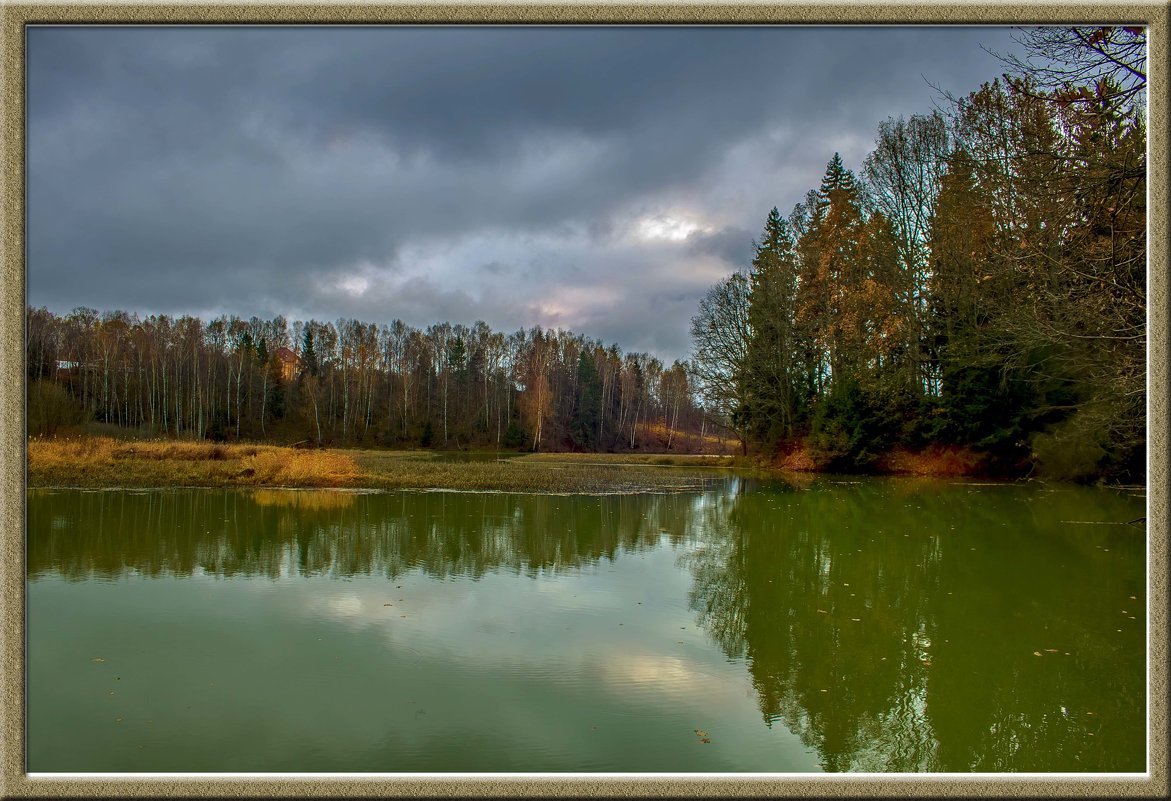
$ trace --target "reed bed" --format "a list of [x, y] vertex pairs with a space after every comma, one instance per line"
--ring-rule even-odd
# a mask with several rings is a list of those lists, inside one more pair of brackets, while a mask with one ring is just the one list
[[66, 439], [31, 439], [28, 444], [28, 486], [127, 487], [163, 487], [174, 486], [347, 488], [603, 494], [612, 493], [695, 490], [720, 477], [711, 467], [728, 463], [723, 457], [675, 456], [650, 455], [568, 454], [534, 454], [498, 460], [451, 461], [430, 452], [323, 449], [298, 449], [268, 445], [211, 443], [156, 440], [128, 442], [102, 437]]
[[28, 482], [30, 486], [122, 486], [145, 487], [180, 486], [264, 486], [337, 487], [350, 486], [359, 475], [352, 456], [336, 451], [313, 451], [263, 445], [243, 445], [160, 440], [127, 442], [105, 437], [80, 437], [67, 439], [30, 439], [28, 443]]
[[529, 454], [520, 458], [451, 461], [428, 451], [305, 450], [271, 445], [200, 443], [196, 441], [156, 440], [125, 441], [107, 437], [78, 437], [66, 439], [29, 439], [28, 444], [28, 486], [35, 487], [295, 487], [397, 489], [454, 489], [471, 492], [610, 493], [690, 491], [720, 477], [710, 466], [727, 463], [718, 457], [670, 457], [665, 466], [662, 458], [637, 454]]

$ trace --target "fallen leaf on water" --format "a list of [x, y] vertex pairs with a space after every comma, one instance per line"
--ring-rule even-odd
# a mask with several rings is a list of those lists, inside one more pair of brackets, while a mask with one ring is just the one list
[[383, 606], [386, 607], [390, 607], [393, 605], [390, 603], [384, 603]]
[[852, 621], [857, 622], [861, 622], [861, 619], [859, 618], [851, 618]]
[[101, 663], [107, 661], [103, 658], [99, 657], [96, 657], [91, 660], [96, 663]]
[[1059, 653], [1058, 649], [1048, 648], [1050, 649], [1046, 649], [1044, 650], [1048, 653]]
[[1042, 653], [1039, 651], [1035, 651], [1033, 652], [1035, 656], [1042, 656]]
[[819, 609], [815, 611], [819, 612], [817, 613], [827, 614], [829, 613], [825, 610]]
[[700, 737], [704, 737], [708, 734], [706, 732], [700, 729], [694, 729], [695, 734]]
[[710, 739], [705, 737], [701, 739], [701, 743], [706, 743], [704, 744], [710, 743]]

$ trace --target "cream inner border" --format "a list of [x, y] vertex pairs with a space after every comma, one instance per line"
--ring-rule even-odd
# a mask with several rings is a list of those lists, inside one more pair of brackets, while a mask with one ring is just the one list
[[[371, 796], [492, 797], [613, 796], [702, 797], [739, 796], [1001, 796], [1166, 797], [1168, 793], [1167, 749], [1168, 323], [1168, 161], [1167, 84], [1169, 3], [991, 2], [977, 5], [851, 3], [561, 4], [267, 4], [55, 4], [0, 0], [0, 57], [3, 63], [0, 140], [3, 211], [0, 245], [0, 577], [4, 600], [0, 645], [0, 759], [0, 797], [228, 796], [349, 797]], [[468, 24], [507, 23], [556, 24], [1054, 24], [1138, 23], [1149, 27], [1149, 96], [1148, 439], [1149, 771], [1146, 775], [925, 775], [793, 777], [718, 775], [687, 777], [645, 775], [573, 776], [504, 776], [466, 775], [406, 776], [202, 777], [198, 775], [157, 778], [29, 778], [24, 772], [24, 621], [25, 441], [23, 329], [25, 316], [24, 234], [24, 28], [28, 24], [103, 23], [206, 24], [341, 23]]]

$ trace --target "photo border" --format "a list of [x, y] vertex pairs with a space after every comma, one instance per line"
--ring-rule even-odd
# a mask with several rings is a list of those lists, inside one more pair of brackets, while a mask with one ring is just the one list
[[[0, 797], [286, 796], [291, 797], [417, 796], [422, 797], [645, 796], [660, 797], [792, 796], [1107, 797], [1166, 797], [1168, 790], [1167, 752], [1168, 318], [1168, 82], [1168, 3], [989, 3], [978, 5], [843, 3], [572, 4], [269, 4], [158, 4], [8, 3], [0, 6], [0, 142], [3, 212], [0, 239], [0, 585], [5, 600], [0, 635]], [[1148, 25], [1148, 490], [1148, 773], [1134, 774], [924, 774], [795, 776], [727, 774], [678, 775], [630, 774], [581, 775], [533, 774], [334, 775], [256, 776], [222, 775], [29, 777], [24, 771], [25, 431], [23, 334], [26, 310], [24, 259], [24, 73], [26, 24], [176, 24], [387, 23], [410, 24], [964, 24], [1126, 23]]]

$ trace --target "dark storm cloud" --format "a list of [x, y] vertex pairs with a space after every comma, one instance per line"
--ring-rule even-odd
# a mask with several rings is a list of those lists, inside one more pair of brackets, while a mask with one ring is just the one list
[[744, 265], [751, 261], [753, 236], [747, 229], [736, 226], [729, 226], [713, 233], [693, 232], [687, 236], [687, 244], [695, 253], [714, 255], [731, 265]]
[[751, 242], [774, 204], [784, 213], [817, 183], [835, 149], [857, 170], [882, 118], [930, 111], [934, 84], [964, 94], [998, 73], [980, 44], [1006, 49], [1007, 30], [970, 28], [388, 28], [220, 27], [90, 28], [40, 27], [28, 31], [28, 301], [64, 312], [77, 305], [146, 312], [351, 317], [379, 322], [399, 317], [414, 324], [481, 319], [507, 331], [534, 324], [560, 325], [671, 359], [687, 351], [687, 322], [706, 286], [751, 258]]

